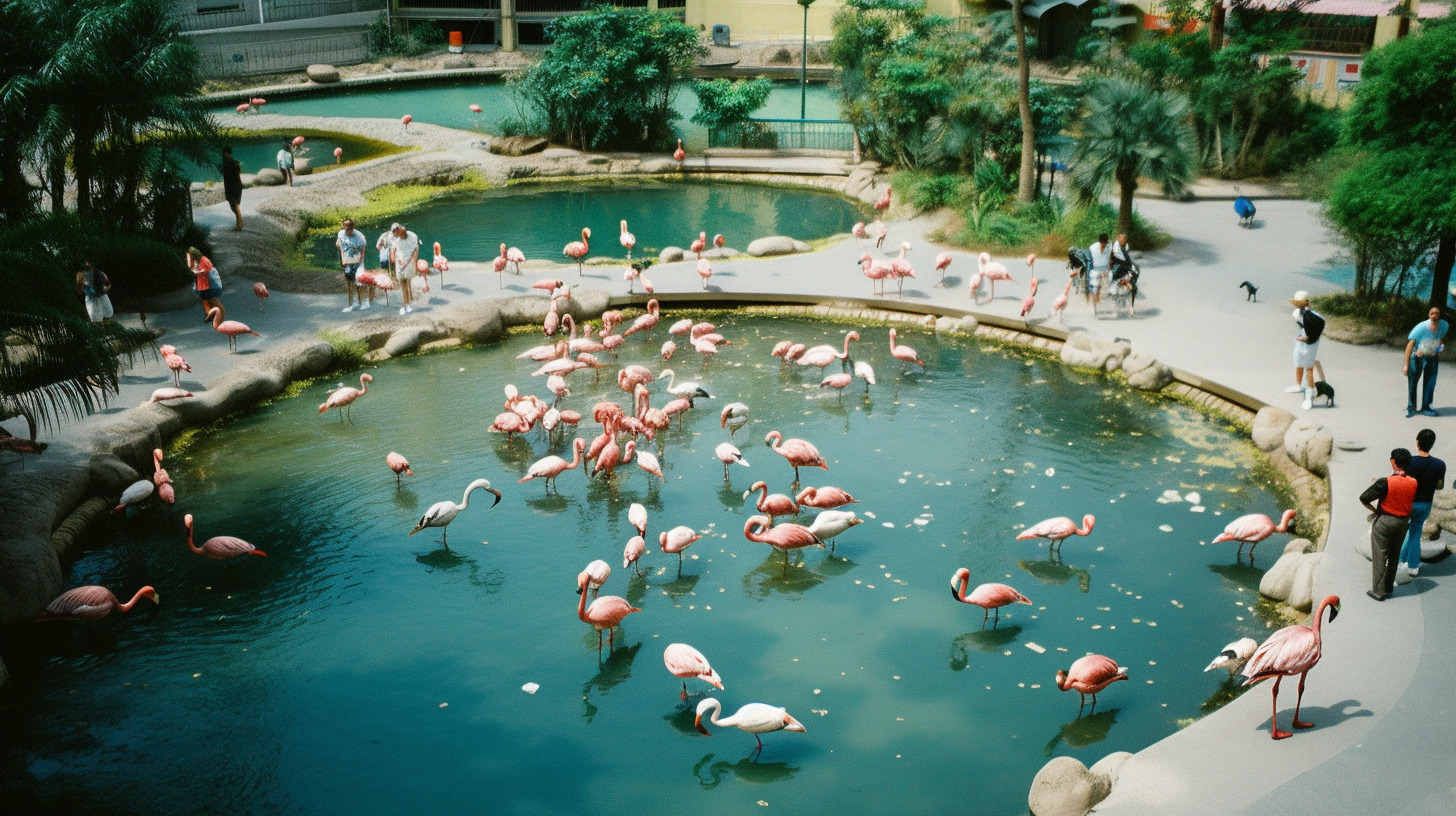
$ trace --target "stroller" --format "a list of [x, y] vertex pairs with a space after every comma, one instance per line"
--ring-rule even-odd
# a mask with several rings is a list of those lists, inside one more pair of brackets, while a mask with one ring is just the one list
[[1129, 258], [1125, 261], [1121, 262], [1114, 260], [1111, 270], [1111, 282], [1109, 295], [1113, 301], [1115, 312], [1121, 312], [1125, 306], [1129, 316], [1133, 316], [1138, 290], [1138, 282], [1140, 275], [1140, 267]]
[[1083, 295], [1087, 290], [1087, 281], [1092, 265], [1092, 257], [1089, 249], [1073, 246], [1068, 249], [1068, 254], [1067, 270], [1078, 273], [1074, 281], [1074, 291]]

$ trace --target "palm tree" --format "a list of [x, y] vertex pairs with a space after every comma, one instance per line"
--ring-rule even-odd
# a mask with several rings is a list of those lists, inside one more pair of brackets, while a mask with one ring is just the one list
[[1131, 233], [1133, 195], [1142, 176], [1160, 185], [1167, 196], [1180, 195], [1194, 175], [1196, 164], [1196, 140], [1188, 122], [1189, 106], [1185, 98], [1174, 93], [1155, 91], [1141, 81], [1118, 77], [1097, 82], [1087, 99], [1087, 108], [1070, 175], [1072, 182], [1086, 199], [1099, 198], [1115, 181], [1119, 191], [1118, 232]]
[[1012, 13], [1015, 36], [1017, 63], [1017, 97], [1022, 139], [1019, 178], [1018, 200], [1027, 204], [1034, 201], [1037, 189], [1035, 174], [1035, 133], [1030, 100], [1030, 67], [1027, 49], [1025, 25], [1023, 10], [1023, 0], [1012, 0]]

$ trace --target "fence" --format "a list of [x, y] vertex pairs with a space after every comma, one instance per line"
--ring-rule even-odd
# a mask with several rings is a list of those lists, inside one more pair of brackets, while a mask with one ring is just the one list
[[827, 150], [852, 152], [854, 142], [854, 130], [850, 122], [836, 120], [762, 119], [752, 119], [747, 122], [709, 132], [709, 147], [791, 150]]
[[388, 0], [260, 0], [196, 0], [195, 4], [185, 4], [196, 9], [196, 12], [178, 12], [173, 15], [183, 31], [195, 31], [279, 22], [371, 11], [384, 12]]
[[216, 43], [200, 50], [204, 75], [216, 77], [294, 71], [315, 63], [338, 64], [358, 63], [367, 59], [368, 49], [367, 33], [360, 31], [340, 31], [325, 35], [253, 42]]

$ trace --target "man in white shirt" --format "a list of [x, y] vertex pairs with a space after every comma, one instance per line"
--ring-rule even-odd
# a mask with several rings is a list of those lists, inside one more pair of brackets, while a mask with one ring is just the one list
[[1108, 234], [1103, 233], [1099, 235], [1098, 241], [1089, 247], [1089, 252], [1092, 258], [1092, 265], [1088, 273], [1086, 292], [1086, 300], [1092, 304], [1094, 316], [1099, 304], [1104, 281], [1108, 271], [1112, 249]]
[[412, 280], [416, 273], [416, 263], [419, 253], [420, 241], [417, 235], [402, 225], [396, 224], [393, 230], [392, 258], [404, 305], [400, 308], [399, 315], [412, 314]]

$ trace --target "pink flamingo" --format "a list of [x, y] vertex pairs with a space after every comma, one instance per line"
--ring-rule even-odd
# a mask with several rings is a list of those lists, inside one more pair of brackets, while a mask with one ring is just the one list
[[430, 265], [422, 258], [416, 260], [416, 272], [422, 280], [423, 284], [423, 293], [430, 293], [429, 274], [431, 270]]
[[626, 251], [627, 259], [630, 263], [632, 250], [636, 242], [636, 238], [628, 229], [627, 221], [625, 219], [620, 221], [620, 232], [619, 241]]
[[649, 518], [647, 510], [644, 505], [634, 502], [629, 506], [628, 515], [629, 522], [637, 531], [639, 535], [645, 536]]
[[795, 516], [800, 512], [799, 507], [792, 498], [784, 494], [769, 494], [767, 484], [761, 480], [753, 483], [743, 495], [745, 500], [756, 491], [760, 494], [755, 504], [756, 510], [770, 518], [770, 525], [777, 516]]
[[556, 296], [550, 299], [549, 306], [543, 322], [543, 332], [548, 337], [554, 336], [559, 328], [560, 322]]
[[564, 282], [560, 280], [550, 279], [541, 279], [531, 284], [530, 288], [541, 290], [546, 293], [549, 299], [558, 289], [564, 286]]
[[241, 103], [235, 107], [238, 114], [244, 114], [248, 112], [252, 107], [249, 103]]
[[411, 114], [406, 114], [401, 117], [401, 123], [407, 132], [409, 124], [414, 120]]
[[506, 250], [505, 256], [507, 261], [512, 265], [514, 274], [521, 275], [521, 264], [525, 262], [526, 258], [521, 250], [515, 247], [511, 247]]
[[1031, 605], [1031, 601], [1008, 585], [1000, 583], [989, 583], [979, 584], [968, 596], [967, 591], [969, 586], [970, 570], [966, 568], [960, 568], [953, 575], [951, 581], [952, 595], [958, 601], [984, 608], [982, 629], [992, 609], [996, 610], [996, 619], [993, 627], [999, 623], [999, 608], [1013, 604], [1024, 604]]
[[684, 680], [680, 699], [685, 702], [688, 698], [686, 679], [697, 678], [720, 690], [724, 688], [721, 679], [703, 654], [689, 644], [673, 643], [666, 647], [663, 655], [664, 663], [668, 671], [676, 677]]
[[739, 464], [748, 468], [748, 463], [737, 447], [730, 443], [725, 442], [718, 445], [715, 449], [715, 456], [724, 464], [725, 483], [729, 481], [729, 467], [733, 464]]
[[184, 516], [184, 522], [187, 532], [187, 546], [193, 553], [203, 555], [214, 560], [227, 560], [246, 555], [265, 557], [266, 553], [258, 549], [250, 543], [232, 536], [219, 536], [208, 539], [201, 547], [194, 546], [193, 533], [194, 516], [189, 513]]
[[889, 330], [890, 350], [893, 357], [903, 363], [912, 363], [924, 367], [925, 363], [920, 359], [915, 349], [906, 345], [897, 344], [897, 331], [894, 327]]
[[686, 153], [683, 147], [682, 140], [678, 138], [676, 148], [672, 155], [674, 160], [678, 163], [680, 172], [681, 172], [683, 163], [686, 157]]
[[340, 165], [342, 159], [343, 151], [342, 147], [336, 147], [333, 152], [334, 157], [336, 161], [336, 165]]
[[814, 546], [825, 547], [824, 542], [814, 533], [806, 527], [797, 524], [787, 523], [771, 526], [771, 519], [765, 515], [754, 515], [745, 522], [744, 537], [750, 541], [767, 544], [784, 552], [784, 571], [786, 575], [790, 550]]
[[765, 442], [774, 452], [784, 457], [794, 468], [794, 486], [799, 485], [799, 467], [819, 467], [829, 471], [826, 461], [814, 445], [805, 440], [797, 438], [784, 439], [780, 431], [774, 430], [766, 435]]
[[1334, 621], [1340, 609], [1339, 596], [1331, 595], [1323, 599], [1314, 613], [1313, 626], [1295, 625], [1280, 629], [1268, 638], [1249, 659], [1242, 672], [1246, 686], [1271, 677], [1277, 678], [1272, 690], [1273, 715], [1271, 737], [1276, 740], [1288, 738], [1293, 733], [1279, 730], [1277, 724], [1277, 696], [1283, 676], [1300, 675], [1293, 721], [1294, 728], [1310, 728], [1313, 724], [1299, 720], [1299, 709], [1308, 672], [1317, 665], [1322, 656], [1321, 633], [1320, 629], [1325, 609], [1330, 608], [1329, 621]]
[[343, 423], [345, 416], [345, 409], [350, 407], [353, 402], [367, 393], [368, 385], [374, 378], [366, 372], [360, 375], [361, 389], [356, 389], [349, 386], [342, 386], [331, 392], [325, 402], [319, 406], [319, 413], [322, 414], [328, 410], [333, 409], [339, 410], [340, 419]]
[[589, 240], [591, 233], [589, 228], [584, 227], [581, 232], [581, 240], [568, 243], [563, 250], [563, 254], [571, 258], [577, 262], [579, 276], [582, 276], [582, 260], [589, 250]]
[[1072, 663], [1070, 669], [1057, 671], [1056, 684], [1061, 691], [1077, 690], [1082, 699], [1079, 708], [1079, 718], [1086, 701], [1086, 695], [1091, 693], [1094, 712], [1096, 703], [1096, 694], [1115, 682], [1128, 679], [1126, 667], [1120, 667], [1113, 659], [1097, 654], [1088, 654]]
[[391, 452], [387, 454], [386, 463], [390, 470], [396, 474], [397, 480], [397, 487], [401, 486], [401, 475], [414, 475], [406, 458], [396, 452]]
[[660, 356], [663, 361], [669, 361], [675, 353], [677, 349], [677, 345], [675, 341], [671, 340], [666, 340], [660, 348]]
[[54, 599], [36, 619], [37, 621], [58, 620], [95, 620], [103, 618], [114, 612], [127, 613], [144, 597], [160, 605], [159, 595], [152, 586], [142, 586], [130, 600], [124, 604], [109, 590], [101, 586], [90, 585], [73, 588]]
[[636, 463], [640, 469], [660, 479], [665, 479], [661, 464], [656, 455], [648, 451], [637, 449], [634, 443], [628, 443], [635, 455], [635, 459], [628, 458]]
[[152, 479], [158, 496], [164, 503], [170, 505], [175, 503], [175, 490], [169, 472], [162, 467], [163, 451], [159, 448], [153, 450], [154, 472]]
[[1063, 313], [1068, 303], [1071, 290], [1074, 283], [1070, 278], [1066, 283], [1063, 290], [1054, 301], [1052, 305], [1052, 310], [1057, 319], [1059, 325], [1064, 325]]
[[831, 509], [858, 502], [851, 494], [837, 487], [831, 486], [806, 487], [796, 496], [796, 501], [799, 505], [823, 509]]
[[493, 259], [492, 266], [493, 271], [498, 275], [498, 288], [503, 288], [503, 273], [508, 263], [506, 255], [506, 244], [500, 243], [500, 253], [497, 257]]
[[865, 222], [861, 221], [855, 223], [852, 228], [851, 232], [857, 243], [859, 249], [863, 250], [863, 241], [867, 238], [868, 234], [866, 228]]
[[622, 597], [609, 595], [595, 598], [588, 608], [586, 601], [586, 593], [588, 576], [584, 573], [578, 576], [578, 593], [580, 597], [578, 608], [578, 616], [580, 620], [593, 626], [598, 632], [599, 639], [598, 648], [599, 656], [601, 651], [601, 635], [604, 630], [609, 634], [609, 651], [614, 649], [614, 631], [627, 615], [642, 611], [640, 608], [634, 607]]
[[839, 361], [843, 364], [850, 359], [849, 348], [849, 342], [860, 340], [860, 336], [856, 330], [849, 330], [844, 336], [841, 349], [837, 349], [830, 345], [824, 344], [809, 348], [795, 361], [802, 365], [814, 366], [822, 368], [834, 361]]
[[1027, 296], [1023, 299], [1020, 313], [1020, 317], [1026, 319], [1030, 311], [1034, 308], [1035, 302], [1035, 297], [1038, 286], [1037, 278], [1032, 277], [1029, 283], [1029, 290]]
[[1095, 517], [1091, 514], [1085, 514], [1080, 529], [1072, 519], [1065, 517], [1056, 517], [1047, 519], [1031, 527], [1015, 537], [1017, 541], [1041, 538], [1049, 540], [1051, 554], [1057, 553], [1066, 538], [1073, 536], [1088, 536], [1095, 526]]
[[473, 122], [475, 129], [479, 130], [479, 115], [483, 113], [483, 108], [477, 104], [469, 104], [468, 108], [475, 116]]
[[681, 572], [683, 551], [700, 539], [701, 535], [691, 528], [685, 525], [679, 525], [669, 530], [661, 532], [659, 536], [659, 544], [663, 554], [671, 554], [675, 553], [679, 555], [679, 575]]
[[720, 251], [724, 248], [726, 241], [725, 237], [721, 234], [715, 234], [712, 242], [715, 248]]
[[262, 336], [239, 321], [232, 320], [222, 321], [220, 310], [215, 307], [207, 311], [207, 316], [212, 322], [213, 328], [218, 332], [228, 336], [230, 351], [236, 351], [236, 339], [239, 335], [248, 334], [255, 336]]
[[165, 345], [160, 348], [163, 361], [174, 374], [174, 384], [180, 388], [180, 374], [184, 371], [191, 373], [192, 369], [185, 359], [170, 345]]
[[660, 305], [656, 298], [648, 300], [645, 313], [637, 317], [629, 327], [621, 333], [624, 337], [640, 331], [650, 331], [658, 322], [660, 318]]
[[736, 431], [748, 423], [750, 414], [749, 406], [741, 402], [733, 402], [725, 406], [720, 413], [720, 427], [730, 429], [730, 436], [736, 435]]
[[893, 272], [889, 265], [880, 260], [871, 258], [868, 253], [863, 253], [859, 260], [863, 274], [872, 281], [872, 294], [883, 294], [883, 281], [893, 276]]
[[193, 397], [193, 393], [187, 391], [179, 387], [163, 388], [155, 389], [149, 399], [141, 404], [146, 405]]
[[640, 575], [640, 571], [637, 566], [637, 562], [645, 552], [646, 548], [645, 540], [642, 535], [636, 535], [629, 539], [624, 548], [624, 559], [623, 566], [624, 570], [629, 565], [633, 567], [635, 573]]
[[264, 306], [264, 302], [270, 295], [266, 285], [260, 281], [253, 284], [253, 292], [258, 300], [261, 311], [265, 311]]
[[1258, 648], [1259, 644], [1251, 638], [1245, 637], [1227, 644], [1224, 648], [1210, 663], [1203, 671], [1207, 672], [1217, 668], [1226, 668], [1232, 678]]
[[991, 294], [991, 300], [995, 299], [994, 288], [995, 282], [999, 280], [1011, 282], [1015, 282], [1006, 267], [998, 262], [992, 262], [989, 253], [983, 252], [978, 256], [978, 266], [981, 277], [990, 282]]
[[700, 231], [699, 237], [692, 241], [689, 248], [690, 251], [694, 252], [698, 259], [702, 260], [702, 253], [706, 250], [707, 244], [707, 238], [706, 233]]
[[259, 97], [255, 97], [250, 99], [251, 104], [254, 109], [260, 108], [266, 104], [266, 99]]
[[827, 376], [820, 382], [820, 388], [833, 388], [839, 391], [841, 401], [844, 389], [853, 382], [853, 374], [846, 372], [839, 372]]
[[584, 576], [587, 580], [587, 585], [592, 592], [593, 598], [597, 597], [599, 590], [609, 578], [611, 573], [610, 565], [605, 560], [597, 559], [589, 563], [578, 575], [578, 583]]
[[706, 698], [698, 704], [695, 719], [695, 728], [705, 735], [710, 735], [702, 721], [706, 713], [714, 726], [732, 726], [754, 735], [757, 743], [756, 751], [763, 749], [760, 734], [783, 730], [791, 732], [804, 733], [806, 728], [783, 708], [760, 703], [749, 703], [741, 707], [731, 716], [719, 719], [722, 710], [721, 703], [714, 698]]
[[941, 252], [936, 257], [934, 263], [934, 269], [942, 273], [941, 286], [945, 285], [946, 270], [949, 268], [953, 260], [953, 256], [948, 252]]
[[877, 249], [882, 248], [884, 242], [887, 236], [887, 227], [882, 220], [878, 219], [870, 225], [869, 229], [874, 234], [876, 239], [875, 246]]
[[699, 257], [696, 266], [696, 270], [701, 279], [703, 292], [708, 290], [708, 282], [714, 273], [708, 259]]
[[469, 484], [463, 494], [461, 503], [457, 504], [449, 500], [434, 503], [422, 516], [408, 535], [412, 536], [425, 528], [440, 528], [442, 532], [442, 543], [448, 551], [448, 525], [463, 511], [468, 508], [469, 495], [476, 489], [483, 489], [495, 496], [492, 507], [498, 504], [501, 498], [500, 492], [492, 488], [488, 479], [476, 479]]
[[979, 304], [979, 291], [983, 281], [983, 277], [982, 273], [978, 271], [970, 277], [968, 289], [970, 297], [972, 298], [973, 302]]
[[1250, 564], [1254, 559], [1254, 548], [1261, 542], [1275, 533], [1284, 533], [1289, 531], [1296, 512], [1294, 508], [1284, 511], [1278, 526], [1265, 514], [1249, 514], [1236, 519], [1228, 524], [1223, 533], [1213, 539], [1213, 543], [1220, 543], [1226, 541], [1240, 541], [1239, 549], [1236, 553], [1236, 562], [1240, 556], [1245, 543], [1250, 544]]
[[578, 437], [572, 442], [573, 457], [569, 462], [561, 457], [554, 455], [549, 455], [533, 463], [528, 469], [526, 476], [517, 481], [523, 483], [532, 479], [541, 478], [545, 479], [545, 486], [548, 493], [559, 475], [568, 470], [576, 469], [580, 464], [587, 443], [585, 439]]
[[[398, 284], [391, 276], [383, 272], [375, 272], [372, 277], [373, 285], [385, 293], [386, 307], [389, 306], [389, 292], [398, 289]], [[359, 279], [356, 274], [356, 281]]]
[[915, 278], [913, 266], [905, 257], [911, 246], [910, 242], [904, 241], [901, 247], [899, 256], [889, 261], [890, 268], [897, 281], [899, 293], [903, 298], [903, 281], [906, 277]]
[[443, 278], [443, 273], [449, 269], [449, 261], [442, 253], [441, 242], [433, 242], [433, 254], [431, 266], [438, 274], [440, 279], [440, 286], [443, 290], [444, 285]]
[[891, 186], [887, 185], [881, 196], [874, 205], [874, 209], [882, 212], [886, 210], [891, 206], [892, 192]]

